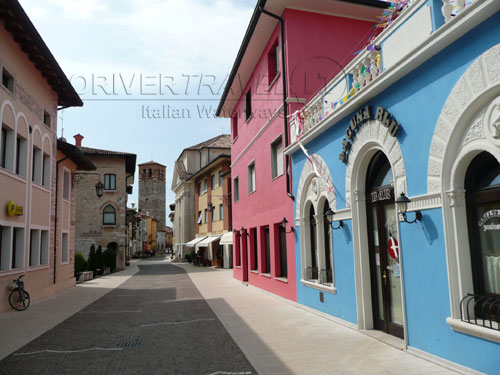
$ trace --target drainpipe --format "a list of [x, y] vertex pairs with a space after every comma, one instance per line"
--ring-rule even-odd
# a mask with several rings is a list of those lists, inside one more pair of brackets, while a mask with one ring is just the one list
[[64, 161], [68, 159], [69, 159], [69, 157], [65, 157], [62, 159], [57, 161], [56, 164], [56, 178], [55, 185], [56, 183], [55, 192], [55, 212], [54, 235], [54, 246], [53, 251], [54, 265], [53, 280], [53, 284], [56, 284], [56, 264], [57, 256], [56, 258], [57, 252], [57, 241], [58, 237], [57, 233], [58, 215], [58, 186], [59, 168], [59, 164]]
[[[287, 86], [286, 75], [285, 52], [284, 23], [284, 19], [281, 17], [266, 10], [261, 6], [259, 8], [260, 12], [261, 12], [280, 21], [280, 26], [281, 42], [282, 46], [281, 51], [282, 73], [283, 95], [283, 103], [284, 125], [285, 149], [289, 144], [288, 116], [287, 97]], [[286, 182], [287, 194], [293, 201], [294, 199], [293, 193], [291, 195], [290, 182], [290, 156], [286, 155], [285, 158]]]

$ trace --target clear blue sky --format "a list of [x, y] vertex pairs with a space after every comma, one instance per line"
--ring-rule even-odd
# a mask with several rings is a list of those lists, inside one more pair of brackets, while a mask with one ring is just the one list
[[[229, 122], [225, 119], [213, 119], [198, 112], [215, 112], [225, 80], [231, 68], [257, 0], [122, 0], [118, 1], [88, 0], [20, 0], [23, 7], [84, 102], [84, 107], [64, 110], [63, 119], [59, 116], [58, 137], [64, 124], [64, 137], [73, 144], [73, 134], [80, 133], [85, 136], [84, 146], [136, 153], [138, 163], [154, 160], [167, 166], [167, 203], [173, 202], [175, 197], [170, 190], [174, 162], [184, 148], [220, 134], [229, 132]], [[129, 201], [137, 202], [137, 182]]]

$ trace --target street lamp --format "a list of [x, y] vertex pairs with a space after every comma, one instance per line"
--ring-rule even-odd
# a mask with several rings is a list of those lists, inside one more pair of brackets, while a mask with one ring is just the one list
[[103, 195], [104, 185], [100, 180], [95, 186], [96, 192], [96, 194], [100, 199]]
[[285, 233], [290, 233], [294, 232], [294, 228], [293, 225], [290, 229], [290, 231], [286, 231], [287, 223], [288, 225], [288, 220], [284, 217], [281, 223], [281, 227], [284, 229]]
[[396, 203], [398, 208], [398, 211], [401, 216], [402, 217], [404, 222], [409, 223], [416, 223], [417, 221], [421, 221], [422, 217], [422, 215], [420, 211], [419, 210], [415, 211], [415, 219], [411, 221], [407, 220], [407, 215], [408, 205], [411, 201], [405, 194], [404, 192], [401, 192], [400, 196], [396, 199]]
[[339, 225], [335, 227], [333, 225], [333, 218], [335, 214], [335, 212], [330, 208], [328, 208], [324, 215], [329, 223], [331, 227], [333, 230], [342, 229], [344, 225], [342, 220], [339, 220]]

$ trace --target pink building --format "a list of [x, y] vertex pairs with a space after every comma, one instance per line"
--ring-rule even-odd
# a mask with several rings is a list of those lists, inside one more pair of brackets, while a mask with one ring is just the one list
[[233, 188], [234, 278], [292, 300], [296, 300], [296, 278], [294, 216], [294, 198], [292, 194], [290, 159], [283, 156], [283, 150], [290, 142], [289, 126], [286, 118], [312, 97], [353, 58], [358, 46], [364, 46], [373, 31], [373, 25], [387, 3], [371, 0], [341, 1], [279, 0], [259, 0], [239, 51], [217, 111], [217, 116], [231, 119], [232, 146], [231, 153]]

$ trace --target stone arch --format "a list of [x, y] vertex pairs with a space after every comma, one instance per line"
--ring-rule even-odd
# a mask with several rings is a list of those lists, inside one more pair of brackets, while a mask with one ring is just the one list
[[2, 104], [1, 108], [0, 109], [0, 117], [1, 123], [5, 124], [8, 127], [12, 130], [15, 130], [16, 126], [16, 119], [15, 112], [14, 108], [12, 104], [9, 100], [5, 100]]
[[29, 127], [27, 119], [25, 115], [21, 112], [20, 111], [17, 115], [16, 120], [16, 124], [17, 134], [21, 135], [23, 138], [28, 139], [29, 135]]
[[[428, 178], [427, 185], [428, 193], [434, 193], [441, 192], [450, 188], [450, 186], [443, 186], [443, 171], [452, 170], [449, 164], [453, 161], [446, 158], [446, 154], [459, 144], [463, 132], [468, 126], [484, 105], [500, 93], [500, 43], [485, 52], [474, 61], [454, 87], [449, 96], [438, 119], [432, 140], [428, 165]], [[465, 141], [467, 136], [475, 134], [480, 131], [479, 126], [469, 128], [471, 133], [465, 135]]]

